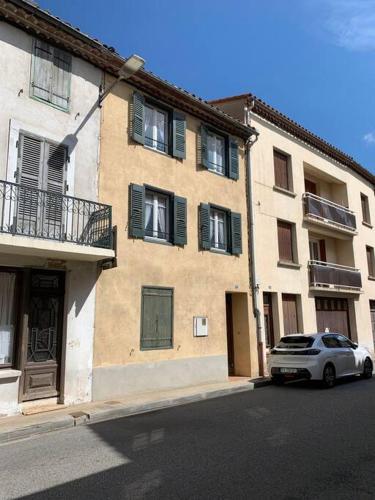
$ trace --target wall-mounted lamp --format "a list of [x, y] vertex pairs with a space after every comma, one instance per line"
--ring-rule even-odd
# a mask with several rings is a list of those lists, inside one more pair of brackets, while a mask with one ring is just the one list
[[99, 98], [99, 107], [102, 103], [102, 102], [117, 84], [122, 80], [126, 80], [137, 72], [144, 67], [145, 60], [139, 56], [134, 54], [128, 58], [118, 72], [118, 77], [105, 91], [100, 93]]

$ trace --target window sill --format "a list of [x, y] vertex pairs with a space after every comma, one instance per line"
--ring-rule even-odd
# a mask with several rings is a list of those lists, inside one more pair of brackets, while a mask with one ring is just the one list
[[375, 281], [375, 276], [368, 276], [368, 280], [373, 281]]
[[68, 108], [64, 108], [54, 104], [51, 102], [38, 97], [31, 94], [30, 97], [30, 98], [53, 108], [61, 111], [65, 113], [70, 114], [70, 110], [68, 106]]
[[164, 240], [152, 237], [146, 236], [144, 237], [144, 241], [151, 243], [154, 243], [169, 246], [174, 246], [171, 242]]
[[172, 157], [168, 152], [162, 151], [159, 150], [151, 147], [152, 146], [146, 146], [148, 145], [144, 144], [144, 148], [148, 150], [162, 155], [166, 157]]
[[281, 261], [279, 260], [277, 264], [279, 268], [280, 267], [295, 269], [300, 269], [302, 266], [300, 264], [292, 262], [286, 261]]
[[229, 178], [225, 173], [221, 173], [213, 169], [209, 168], [206, 169], [209, 171], [209, 172], [219, 176], [223, 178]]
[[18, 378], [20, 377], [22, 373], [20, 370], [10, 369], [0, 369], [0, 380], [3, 379], [11, 379]]
[[164, 346], [160, 347], [140, 347], [140, 351], [145, 351], [162, 350], [170, 350], [174, 348], [173, 346]]
[[210, 248], [209, 251], [213, 253], [224, 255], [232, 255], [231, 253], [225, 250], [222, 250], [214, 248]]
[[272, 190], [286, 195], [290, 197], [295, 198], [297, 195], [297, 193], [295, 193], [284, 188], [274, 185]]
[[374, 227], [369, 223], [365, 221], [362, 221], [362, 225], [363, 225], [371, 229]]

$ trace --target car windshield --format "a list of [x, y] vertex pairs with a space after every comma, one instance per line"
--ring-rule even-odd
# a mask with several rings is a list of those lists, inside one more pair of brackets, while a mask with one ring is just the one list
[[290, 335], [292, 336], [287, 336], [280, 339], [280, 341], [277, 345], [276, 347], [279, 348], [287, 349], [304, 348], [308, 348], [312, 346], [314, 342], [314, 337], [302, 336], [294, 336]]

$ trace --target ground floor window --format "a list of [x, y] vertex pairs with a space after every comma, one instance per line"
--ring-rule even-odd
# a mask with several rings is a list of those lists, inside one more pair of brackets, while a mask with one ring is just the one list
[[12, 367], [14, 360], [14, 352], [16, 329], [15, 293], [16, 281], [16, 273], [12, 272], [0, 272], [0, 367]]
[[152, 349], [159, 349], [172, 348], [173, 344], [173, 288], [142, 287], [142, 294], [141, 341], [141, 349], [145, 350]]
[[210, 234], [211, 248], [226, 251], [227, 249], [227, 214], [225, 211], [211, 208], [210, 213]]

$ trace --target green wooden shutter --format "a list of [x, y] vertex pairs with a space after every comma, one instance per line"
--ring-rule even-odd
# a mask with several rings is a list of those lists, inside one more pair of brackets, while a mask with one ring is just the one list
[[134, 238], [143, 238], [144, 236], [145, 205], [145, 200], [144, 187], [139, 185], [131, 184], [130, 187], [130, 198], [129, 221], [129, 235]]
[[52, 68], [53, 52], [52, 48], [49, 44], [36, 39], [34, 42], [32, 64], [31, 94], [32, 95], [48, 102], [51, 100], [52, 84]]
[[137, 92], [134, 92], [133, 97], [133, 106], [132, 129], [132, 136], [133, 140], [141, 144], [145, 144], [145, 123], [144, 125], [145, 117], [145, 100], [143, 95]]
[[186, 131], [186, 116], [176, 111], [173, 111], [173, 156], [177, 158], [184, 159], [186, 158], [186, 137], [185, 139]]
[[241, 218], [241, 214], [232, 212], [230, 213], [231, 235], [231, 254], [238, 255], [242, 253], [242, 239]]
[[172, 347], [173, 333], [173, 289], [156, 288], [148, 287], [143, 287], [142, 292], [142, 316], [141, 339], [141, 349], [159, 349]]
[[174, 211], [173, 209], [174, 217], [174, 244], [184, 246], [187, 242], [187, 202], [186, 198], [175, 196], [173, 200], [174, 206]]
[[200, 206], [199, 216], [200, 232], [200, 239], [201, 249], [206, 250], [211, 249], [210, 232], [210, 205], [201, 203]]
[[201, 164], [202, 166], [208, 169], [209, 168], [208, 155], [207, 131], [207, 128], [203, 125], [201, 125], [200, 130], [200, 134], [201, 148], [200, 146]]
[[53, 48], [53, 61], [52, 84], [52, 88], [51, 103], [63, 109], [69, 109], [70, 93], [71, 70], [72, 60], [71, 55], [57, 48]]
[[239, 178], [239, 162], [238, 145], [234, 138], [229, 138], [229, 178], [236, 180]]

